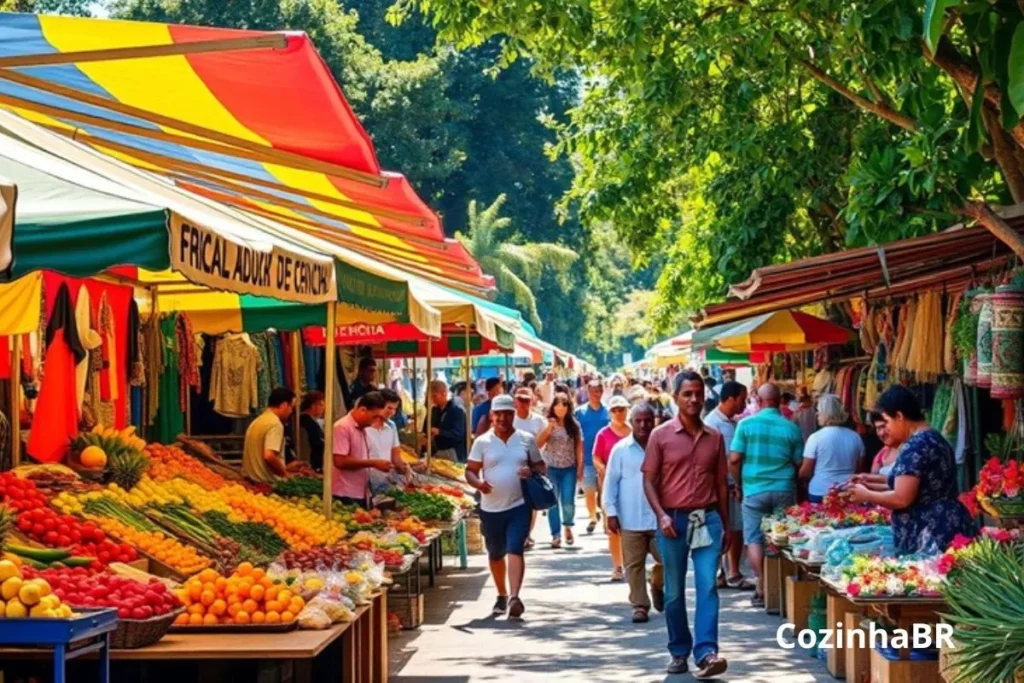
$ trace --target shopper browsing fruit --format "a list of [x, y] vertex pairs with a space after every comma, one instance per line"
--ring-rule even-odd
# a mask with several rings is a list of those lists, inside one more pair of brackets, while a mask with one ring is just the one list
[[[510, 617], [519, 618], [526, 610], [519, 596], [525, 569], [523, 554], [530, 523], [530, 509], [523, 496], [522, 480], [530, 476], [532, 469], [543, 473], [546, 469], [534, 436], [514, 429], [515, 403], [510, 395], [498, 395], [491, 401], [491, 429], [474, 442], [466, 470], [466, 481], [481, 492], [480, 517], [489, 557], [490, 569], [499, 594], [492, 613], [499, 616], [507, 611]], [[510, 574], [510, 591], [506, 589], [506, 573]]]
[[401, 399], [396, 391], [389, 389], [383, 389], [378, 392], [386, 404], [374, 421], [366, 430], [371, 460], [389, 460], [395, 470], [411, 477], [411, 468], [403, 461], [401, 446], [397, 428], [393, 420], [399, 406]]
[[352, 410], [333, 425], [333, 465], [332, 492], [335, 498], [346, 504], [352, 504], [368, 508], [369, 472], [371, 468], [384, 472], [390, 472], [393, 465], [391, 458], [372, 458], [367, 430], [380, 416], [386, 405], [384, 397], [376, 390], [363, 395]]
[[249, 425], [245, 435], [243, 453], [243, 474], [252, 481], [270, 483], [288, 476], [283, 455], [284, 435], [284, 423], [291, 417], [295, 402], [295, 393], [288, 388], [279, 387], [272, 390], [265, 411]]

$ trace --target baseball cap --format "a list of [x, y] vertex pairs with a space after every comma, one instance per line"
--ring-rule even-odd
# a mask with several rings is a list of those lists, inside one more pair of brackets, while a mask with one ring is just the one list
[[613, 396], [609, 403], [609, 409], [612, 410], [620, 408], [624, 408], [628, 409], [630, 406], [629, 402], [624, 397], [620, 396]]
[[[532, 401], [535, 396], [533, 391], [525, 387], [521, 387], [515, 391], [514, 396], [515, 399], [519, 399], [528, 400]], [[492, 405], [493, 407], [493, 400]]]
[[501, 394], [493, 398], [491, 402], [491, 412], [510, 411], [515, 411], [515, 404], [513, 398], [506, 394]]

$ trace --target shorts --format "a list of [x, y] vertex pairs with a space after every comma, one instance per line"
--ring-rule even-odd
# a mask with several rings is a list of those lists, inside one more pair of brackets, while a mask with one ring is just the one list
[[596, 491], [598, 488], [598, 480], [597, 469], [592, 463], [591, 465], [584, 465], [584, 471], [582, 481], [582, 486], [584, 491]]
[[763, 545], [763, 533], [761, 529], [761, 525], [763, 518], [781, 507], [785, 507], [795, 504], [795, 493], [791, 491], [782, 492], [776, 491], [768, 491], [744, 497], [742, 501], [742, 520], [745, 545]]
[[503, 560], [506, 554], [523, 555], [525, 548], [525, 542], [529, 534], [531, 519], [531, 511], [526, 502], [508, 510], [496, 512], [479, 511], [481, 527], [490, 561]]

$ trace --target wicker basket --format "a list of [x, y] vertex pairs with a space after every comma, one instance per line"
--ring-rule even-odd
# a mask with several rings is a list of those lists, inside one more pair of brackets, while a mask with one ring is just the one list
[[110, 636], [110, 647], [114, 649], [135, 649], [145, 647], [159, 641], [167, 632], [177, 617], [184, 612], [184, 608], [180, 608], [167, 614], [143, 620], [125, 619], [119, 620], [118, 627]]

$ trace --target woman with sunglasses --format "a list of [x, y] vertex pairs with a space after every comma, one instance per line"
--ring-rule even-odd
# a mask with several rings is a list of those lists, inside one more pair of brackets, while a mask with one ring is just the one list
[[566, 545], [574, 545], [572, 530], [574, 525], [576, 488], [583, 480], [583, 441], [581, 427], [573, 415], [572, 401], [566, 393], [556, 393], [548, 412], [548, 423], [537, 437], [537, 443], [540, 448], [559, 503], [548, 511], [553, 548], [561, 548], [561, 532], [564, 525]]

